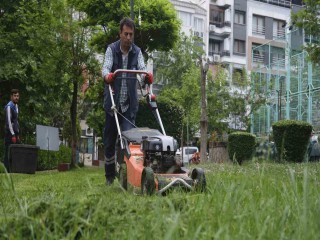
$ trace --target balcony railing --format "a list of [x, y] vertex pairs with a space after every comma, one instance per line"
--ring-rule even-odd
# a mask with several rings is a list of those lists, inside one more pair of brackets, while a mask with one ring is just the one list
[[271, 66], [275, 68], [284, 69], [285, 67], [285, 61], [284, 56], [282, 57], [277, 56], [273, 56], [272, 58], [272, 62]]
[[222, 56], [220, 57], [226, 56], [230, 56], [230, 51], [225, 50], [223, 51], [210, 51], [208, 52], [209, 56], [218, 55]]
[[209, 56], [218, 55], [222, 54], [221, 53], [220, 51], [210, 51], [208, 52]]
[[225, 50], [224, 51], [223, 50], [221, 54], [222, 58], [224, 56], [230, 56], [230, 51]]
[[253, 56], [253, 62], [256, 63], [264, 63], [264, 59], [265, 55], [264, 54], [260, 54], [254, 53]]
[[273, 33], [273, 39], [275, 40], [279, 39], [280, 40], [285, 40], [285, 30], [283, 29], [276, 29], [278, 30], [274, 30]]
[[265, 35], [265, 27], [260, 25], [253, 25], [253, 26], [252, 30], [253, 34]]
[[291, 0], [256, 0], [254, 1], [262, 2], [270, 4], [279, 6], [289, 8], [291, 7]]
[[231, 27], [231, 22], [228, 21], [224, 22], [219, 22], [210, 20], [210, 25], [214, 25], [219, 28], [227, 27]]

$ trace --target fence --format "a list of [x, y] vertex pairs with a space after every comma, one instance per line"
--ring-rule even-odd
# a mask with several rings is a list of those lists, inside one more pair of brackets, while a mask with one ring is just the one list
[[291, 33], [288, 33], [284, 44], [284, 48], [279, 48], [279, 40], [271, 41], [267, 44], [262, 45], [252, 48], [251, 95], [253, 98], [259, 94], [265, 97], [266, 103], [251, 115], [251, 132], [259, 136], [269, 136], [272, 130], [271, 127], [274, 122], [283, 119], [303, 120], [312, 124], [315, 131], [320, 131], [320, 69], [308, 60], [308, 54], [302, 50], [293, 49], [291, 46]]

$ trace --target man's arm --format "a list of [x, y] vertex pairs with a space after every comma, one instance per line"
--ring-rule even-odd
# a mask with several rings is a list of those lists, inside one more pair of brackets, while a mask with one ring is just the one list
[[104, 63], [102, 69], [102, 76], [105, 82], [106, 82], [107, 78], [106, 80], [108, 74], [109, 74], [112, 68], [113, 62], [113, 56], [112, 51], [110, 47], [108, 47], [105, 54]]
[[[140, 50], [138, 57], [138, 67], [137, 65], [138, 70], [140, 70], [145, 71], [146, 69], [145, 63], [144, 62], [144, 58], [142, 53]], [[144, 86], [145, 74], [141, 74], [141, 76], [140, 74], [141, 78], [138, 78], [138, 80], [142, 86]]]
[[12, 136], [13, 136], [15, 135], [12, 124], [11, 119], [11, 110], [10, 106], [7, 106], [6, 111], [6, 121], [9, 127], [9, 130]]
[[140, 50], [138, 57], [138, 67], [137, 65], [138, 70], [144, 70], [142, 71], [146, 70], [146, 67], [144, 62], [144, 58], [142, 53]]

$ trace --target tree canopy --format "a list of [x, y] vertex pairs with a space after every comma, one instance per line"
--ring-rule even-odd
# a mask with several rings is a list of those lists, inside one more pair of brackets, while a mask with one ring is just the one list
[[[173, 6], [169, 0], [138, 0], [140, 1], [135, 1], [134, 12], [136, 28], [135, 35], [135, 43], [141, 48], [144, 53], [150, 53], [155, 50], [162, 51], [167, 51], [171, 49], [179, 37], [179, 32], [180, 24], [177, 18], [175, 10]], [[106, 45], [111, 43], [118, 39], [119, 29], [119, 23], [122, 18], [130, 16], [130, 0], [121, 0], [123, 1], [113, 0], [108, 1], [102, 0], [68, 0], [80, 10], [87, 14], [87, 19], [85, 23], [92, 26], [99, 26], [102, 28], [97, 28], [93, 38], [92, 44], [96, 46], [100, 52], [105, 50]], [[139, 14], [141, 17], [141, 22], [139, 22]]]
[[308, 53], [310, 57], [312, 62], [319, 64], [320, 62], [320, 46], [319, 42], [320, 36], [320, 30], [319, 32], [320, 26], [319, 16], [320, 6], [320, 0], [303, 0], [305, 5], [303, 9], [296, 13], [292, 13], [292, 23], [296, 26], [300, 28], [304, 29], [306, 36], [311, 36], [312, 40], [311, 42], [306, 43], [305, 49]]

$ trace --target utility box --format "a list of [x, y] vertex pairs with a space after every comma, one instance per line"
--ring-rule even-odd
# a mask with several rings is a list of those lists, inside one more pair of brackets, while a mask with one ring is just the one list
[[9, 151], [10, 155], [10, 171], [13, 173], [23, 173], [34, 174], [36, 170], [37, 166], [38, 152], [39, 148], [38, 146], [22, 144], [11, 144], [10, 147]]

